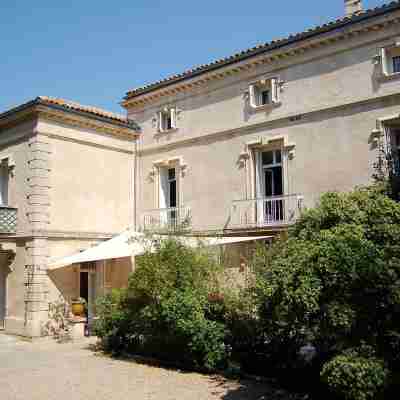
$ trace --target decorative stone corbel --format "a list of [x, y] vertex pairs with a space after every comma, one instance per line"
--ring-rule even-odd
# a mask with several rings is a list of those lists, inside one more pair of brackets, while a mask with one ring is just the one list
[[181, 164], [180, 166], [180, 170], [182, 178], [186, 176], [188, 172], [188, 165], [186, 164]]
[[250, 155], [248, 151], [244, 151], [240, 153], [238, 160], [238, 164], [240, 168], [244, 168], [245, 167], [247, 162], [250, 159]]
[[372, 61], [373, 65], [380, 65], [381, 63], [382, 58], [380, 54], [377, 54], [373, 56]]
[[151, 121], [152, 121], [152, 128], [157, 128], [158, 126], [158, 114], [156, 113], [153, 117]]

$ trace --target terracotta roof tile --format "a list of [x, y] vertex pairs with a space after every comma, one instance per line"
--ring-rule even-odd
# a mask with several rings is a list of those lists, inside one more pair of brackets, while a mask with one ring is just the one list
[[139, 131], [139, 126], [132, 120], [123, 115], [115, 113], [95, 107], [83, 105], [75, 102], [59, 98], [54, 98], [46, 96], [38, 96], [33, 100], [18, 106], [2, 113], [0, 113], [0, 119], [10, 114], [35, 105], [45, 105], [51, 107], [55, 107], [67, 111], [78, 112], [89, 116], [93, 116], [107, 120], [108, 120], [112, 123], [117, 123], [136, 130]]
[[386, 13], [400, 9], [400, 0], [371, 9], [365, 10], [364, 12], [348, 17], [344, 17], [319, 26], [312, 27], [300, 33], [292, 34], [285, 38], [277, 39], [266, 43], [260, 44], [227, 57], [213, 61], [209, 63], [198, 66], [178, 74], [173, 75], [166, 78], [132, 90], [128, 91], [124, 97], [124, 101], [135, 97], [173, 84], [225, 66], [237, 62], [241, 61], [256, 55], [277, 49], [290, 44], [352, 24], [368, 19], [382, 15]]

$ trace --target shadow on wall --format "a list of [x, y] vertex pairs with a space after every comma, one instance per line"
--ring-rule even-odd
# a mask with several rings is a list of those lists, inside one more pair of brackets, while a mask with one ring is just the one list
[[70, 266], [65, 267], [54, 270], [48, 271], [49, 278], [59, 293], [67, 301], [71, 299], [79, 296], [78, 290], [78, 286], [77, 282], [78, 280], [77, 273], [74, 267]]

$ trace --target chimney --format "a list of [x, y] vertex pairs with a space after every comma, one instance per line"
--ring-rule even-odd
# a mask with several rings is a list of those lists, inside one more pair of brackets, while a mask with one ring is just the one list
[[345, 11], [346, 17], [351, 17], [351, 16], [359, 14], [363, 12], [363, 7], [362, 0], [345, 0]]

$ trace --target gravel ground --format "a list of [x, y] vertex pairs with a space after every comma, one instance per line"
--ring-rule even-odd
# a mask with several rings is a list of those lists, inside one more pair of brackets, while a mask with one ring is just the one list
[[96, 399], [119, 400], [124, 399], [151, 400], [155, 399], [168, 400], [212, 400], [216, 399], [231, 400], [268, 400], [276, 397], [267, 395], [270, 392], [266, 384], [249, 381], [238, 382], [225, 380], [221, 377], [182, 372], [137, 363], [133, 361], [114, 360], [94, 353], [90, 348], [94, 343], [93, 339], [86, 339], [78, 342], [58, 344], [50, 340], [39, 341], [32, 343], [0, 333], [0, 400], [77, 400]]

